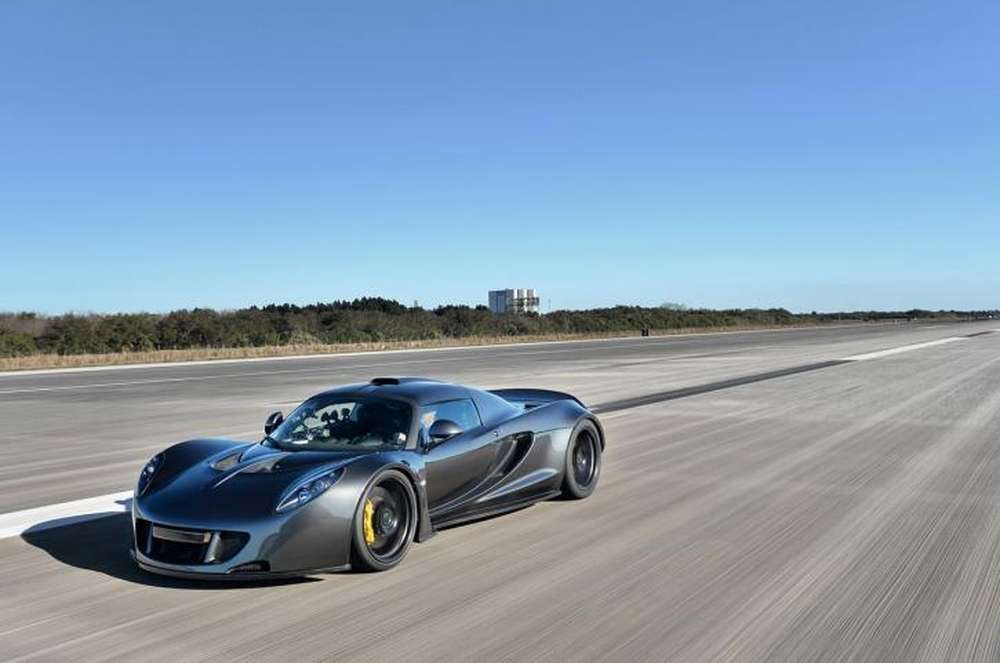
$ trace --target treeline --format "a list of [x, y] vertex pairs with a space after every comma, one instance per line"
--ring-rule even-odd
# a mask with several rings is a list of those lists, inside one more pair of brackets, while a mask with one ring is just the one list
[[137, 313], [131, 314], [42, 316], [34, 313], [0, 314], [0, 357], [52, 354], [62, 355], [201, 348], [217, 348], [439, 339], [479, 336], [496, 337], [554, 334], [636, 332], [643, 329], [720, 328], [744, 326], [776, 326], [840, 320], [932, 319], [984, 317], [992, 312], [932, 311], [826, 313], [794, 314], [784, 309], [736, 309], [728, 310], [688, 309], [675, 305], [652, 308], [631, 306], [522, 315], [494, 315], [484, 306], [444, 306], [431, 310], [408, 306], [377, 296], [351, 300], [300, 306], [287, 304], [222, 311], [200, 308], [160, 314]]

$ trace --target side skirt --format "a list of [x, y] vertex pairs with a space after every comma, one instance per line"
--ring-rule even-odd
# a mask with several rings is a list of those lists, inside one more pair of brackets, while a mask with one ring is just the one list
[[432, 518], [432, 522], [435, 529], [440, 529], [490, 517], [517, 510], [560, 495], [561, 491], [553, 490], [515, 501], [476, 510], [466, 511], [457, 514], [444, 516], [438, 519]]

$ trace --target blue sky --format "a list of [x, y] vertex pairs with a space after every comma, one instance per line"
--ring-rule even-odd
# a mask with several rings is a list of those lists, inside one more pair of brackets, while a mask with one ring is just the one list
[[449, 302], [485, 303], [488, 288], [534, 287], [555, 309], [672, 301], [701, 306], [784, 306], [794, 310], [928, 307], [995, 308], [1000, 301], [1000, 2], [585, 2], [180, 2], [5, 0], [0, 9], [0, 310], [108, 311], [315, 301], [378, 294], [428, 306]]

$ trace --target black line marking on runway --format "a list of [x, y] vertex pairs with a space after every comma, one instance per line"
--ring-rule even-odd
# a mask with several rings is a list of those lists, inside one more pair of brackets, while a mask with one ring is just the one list
[[848, 360], [831, 360], [745, 376], [706, 384], [660, 392], [603, 403], [590, 408], [597, 414], [603, 414], [663, 402], [754, 383], [846, 364], [854, 362]]

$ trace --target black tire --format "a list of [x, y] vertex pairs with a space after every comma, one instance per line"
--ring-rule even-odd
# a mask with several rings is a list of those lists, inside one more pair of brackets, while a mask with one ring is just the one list
[[[366, 488], [357, 506], [354, 519], [352, 549], [352, 569], [359, 571], [383, 571], [394, 567], [404, 558], [414, 538], [418, 520], [416, 495], [408, 477], [398, 470], [388, 469], [376, 474]], [[369, 501], [371, 513], [367, 513]]]
[[566, 499], [582, 499], [588, 497], [595, 489], [600, 475], [602, 451], [600, 435], [596, 425], [592, 421], [585, 419], [580, 422], [572, 432], [566, 453], [562, 494]]

